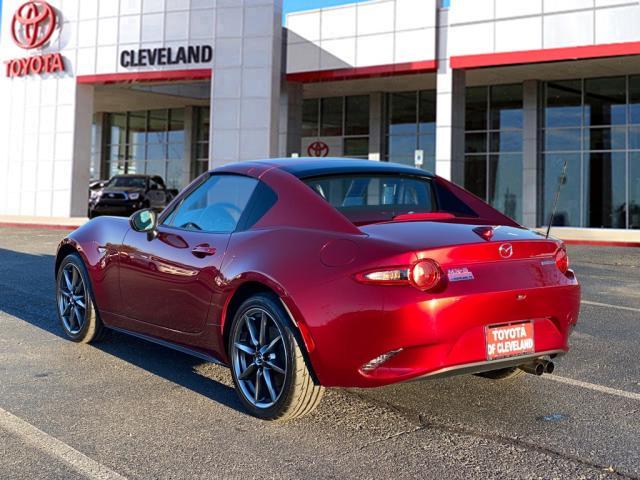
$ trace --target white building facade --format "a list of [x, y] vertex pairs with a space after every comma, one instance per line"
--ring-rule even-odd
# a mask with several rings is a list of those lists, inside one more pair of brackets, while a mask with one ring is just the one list
[[376, 0], [289, 14], [282, 25], [282, 0], [54, 0], [44, 1], [4, 0], [0, 57], [5, 64], [0, 79], [0, 103], [4, 110], [0, 132], [0, 215], [85, 216], [89, 181], [122, 173], [161, 174], [171, 187], [181, 188], [202, 171], [231, 162], [278, 156], [347, 156], [417, 165], [457, 182], [527, 226], [534, 227], [546, 224], [564, 162], [569, 175], [560, 200], [556, 224], [569, 227], [620, 230], [640, 229], [640, 4], [634, 0], [453, 0], [447, 9], [437, 0]]

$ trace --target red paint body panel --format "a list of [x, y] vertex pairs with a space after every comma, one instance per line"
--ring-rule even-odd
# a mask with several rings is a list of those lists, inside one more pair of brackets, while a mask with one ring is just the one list
[[[71, 234], [60, 246], [79, 250], [90, 272], [98, 310], [106, 325], [160, 339], [227, 362], [225, 327], [231, 320], [227, 312], [232, 296], [247, 282], [260, 284], [276, 293], [291, 314], [293, 324], [298, 328], [318, 382], [327, 386], [374, 387], [416, 378], [448, 369], [486, 361], [485, 334], [486, 326], [521, 321], [533, 321], [536, 352], [568, 352], [568, 337], [579, 315], [580, 288], [573, 272], [563, 275], [555, 264], [555, 254], [563, 244], [523, 228], [468, 193], [437, 177], [434, 181], [463, 200], [496, 229], [489, 242], [472, 230], [486, 224], [475, 219], [414, 217], [414, 221], [389, 222], [356, 227], [305, 184], [274, 162], [228, 165], [217, 172], [254, 176], [269, 186], [279, 198], [251, 229], [227, 235], [188, 232], [160, 226], [157, 239], [131, 231], [127, 220], [107, 217], [97, 218]], [[408, 285], [374, 285], [357, 282], [358, 273], [414, 264], [421, 257], [438, 261], [445, 278], [436, 290], [427, 293]], [[376, 357], [401, 348], [399, 353], [374, 371], [364, 372], [361, 367]], [[202, 259], [193, 255], [192, 248], [205, 244], [216, 252]], [[501, 257], [499, 248], [507, 243], [513, 246], [510, 258]], [[449, 269], [467, 272], [467, 279], [448, 275]]]

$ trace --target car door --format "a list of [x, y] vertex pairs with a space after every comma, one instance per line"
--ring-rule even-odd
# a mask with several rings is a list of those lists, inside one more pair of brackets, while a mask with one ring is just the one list
[[217, 284], [219, 272], [231, 235], [236, 229], [247, 205], [258, 183], [256, 179], [238, 175], [221, 174], [209, 176], [184, 197], [173, 210], [162, 217], [155, 236], [131, 230], [125, 236], [120, 255], [120, 288], [125, 315], [135, 320], [175, 331], [191, 333], [201, 332], [206, 324], [211, 304], [219, 300], [221, 293]]

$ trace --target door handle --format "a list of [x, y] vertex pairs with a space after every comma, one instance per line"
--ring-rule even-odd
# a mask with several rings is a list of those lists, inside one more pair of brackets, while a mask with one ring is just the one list
[[212, 256], [216, 254], [216, 248], [212, 247], [207, 244], [202, 244], [204, 245], [199, 245], [193, 248], [192, 250], [192, 254], [197, 257], [199, 258], [203, 258], [208, 256]]

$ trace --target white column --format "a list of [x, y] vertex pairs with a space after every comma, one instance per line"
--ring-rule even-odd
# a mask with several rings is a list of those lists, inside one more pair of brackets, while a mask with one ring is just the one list
[[90, 85], [77, 85], [76, 89], [74, 130], [73, 137], [73, 152], [71, 176], [69, 180], [71, 185], [70, 212], [71, 217], [83, 217], [87, 215], [88, 203], [88, 189], [90, 178], [90, 170], [92, 139], [92, 131], [94, 108], [94, 87]]
[[279, 146], [279, 156], [284, 157], [289, 157], [295, 153], [301, 155], [302, 112], [303, 108], [303, 88], [301, 83], [290, 83], [283, 79], [281, 89], [280, 105]]
[[523, 209], [522, 221], [524, 225], [531, 228], [537, 226], [538, 184], [538, 95], [538, 82], [534, 80], [523, 82], [523, 109], [524, 121], [523, 144], [523, 190], [522, 203]]
[[379, 161], [383, 159], [385, 137], [383, 129], [384, 129], [384, 94], [380, 92], [375, 92], [370, 95], [370, 119], [369, 123], [370, 127], [369, 138], [369, 159]]
[[280, 104], [282, 28], [282, 0], [226, 0], [218, 2], [216, 12], [214, 70], [212, 85], [210, 167], [215, 167], [238, 161], [272, 157], [278, 155]]
[[438, 70], [436, 75], [437, 87], [436, 130], [436, 174], [461, 185], [464, 183], [465, 106], [466, 72], [463, 70], [452, 70], [450, 67], [448, 49], [448, 10], [440, 10], [438, 16]]

